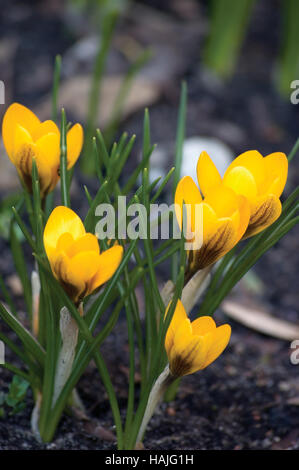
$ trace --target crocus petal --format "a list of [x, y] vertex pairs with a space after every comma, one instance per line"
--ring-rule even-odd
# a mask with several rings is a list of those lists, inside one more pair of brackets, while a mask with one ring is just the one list
[[173, 343], [170, 353], [169, 359], [170, 369], [173, 375], [180, 377], [192, 373], [200, 367], [205, 360], [206, 356], [206, 351], [203, 337], [195, 336], [192, 335], [192, 328], [189, 320], [184, 320], [178, 327], [175, 332]]
[[60, 252], [57, 256], [55, 253], [55, 261], [52, 257], [53, 262], [51, 265], [55, 276], [59, 281], [68, 295], [72, 300], [76, 301], [86, 288], [86, 284], [80, 276], [78, 272], [73, 271], [70, 266], [70, 260], [64, 252]]
[[202, 217], [200, 225], [197, 225], [195, 234], [196, 238], [189, 240], [189, 243], [192, 243], [192, 249], [188, 253], [188, 262], [191, 267], [192, 264], [192, 271], [197, 269], [196, 261], [198, 260], [197, 255], [205, 245], [207, 240], [214, 234], [217, 229], [218, 225], [218, 219], [214, 211], [210, 206], [205, 203], [201, 203], [202, 211]]
[[222, 325], [209, 334], [211, 335], [210, 341], [210, 345], [208, 349], [206, 357], [202, 368], [205, 368], [213, 362], [219, 357], [226, 347], [230, 339], [231, 333], [231, 327], [228, 324]]
[[82, 148], [83, 142], [83, 129], [81, 125], [77, 123], [68, 131], [67, 136], [67, 155], [68, 169], [72, 168], [73, 166], [76, 162], [80, 154]]
[[57, 206], [52, 212], [46, 224], [44, 232], [44, 242], [45, 250], [50, 262], [51, 262], [51, 256], [56, 249], [57, 243], [60, 237], [63, 233], [68, 232], [72, 235], [75, 240], [83, 236], [86, 232], [83, 224], [81, 220], [75, 212], [68, 208], [63, 206]]
[[219, 220], [217, 228], [214, 233], [204, 240], [204, 244], [201, 250], [200, 259], [201, 257], [201, 265], [204, 267], [209, 265], [213, 263], [229, 251], [233, 247], [236, 242], [236, 234], [234, 225], [231, 219], [223, 219], [225, 218]]
[[240, 214], [239, 210], [237, 210], [229, 217], [232, 222], [236, 235], [237, 234], [239, 230], [240, 224]]
[[36, 147], [39, 153], [37, 163], [41, 168], [45, 166], [56, 169], [59, 165], [60, 161], [60, 151], [59, 136], [54, 133], [49, 133], [39, 138], [36, 142]]
[[47, 134], [51, 133], [52, 134], [56, 134], [60, 139], [60, 132], [58, 127], [54, 121], [50, 120], [46, 120], [46, 121], [40, 123], [35, 129], [32, 135], [32, 136], [35, 141], [39, 139]]
[[59, 178], [58, 172], [60, 154], [59, 137], [56, 133], [50, 133], [43, 136], [36, 141], [36, 151], [35, 156], [39, 175], [41, 190], [44, 194], [50, 191], [56, 186]]
[[205, 240], [214, 234], [215, 231], [218, 224], [219, 219], [216, 214], [214, 210], [210, 205], [205, 203], [204, 201], [202, 205], [203, 207], [203, 228], [202, 226], [204, 240]]
[[247, 151], [238, 156], [229, 166], [225, 173], [224, 180], [230, 172], [237, 167], [241, 167], [246, 169], [252, 176], [256, 184], [257, 190], [263, 190], [263, 186], [265, 177], [264, 168], [264, 160], [263, 156], [259, 152], [255, 150], [250, 150], [252, 151]]
[[[182, 303], [181, 300], [178, 300], [177, 304], [170, 323], [167, 332], [165, 339], [165, 347], [168, 355], [170, 352], [170, 350], [173, 344], [173, 340], [175, 332], [180, 324], [187, 319], [188, 319], [186, 312]], [[171, 302], [170, 301], [167, 308], [165, 313], [165, 317], [166, 317], [171, 304]]]
[[251, 208], [251, 215], [248, 227], [243, 238], [247, 238], [260, 232], [269, 226], [278, 219], [281, 213], [282, 209], [281, 203], [278, 197], [270, 194], [270, 195], [263, 196], [256, 199]]
[[250, 217], [250, 205], [248, 201], [244, 196], [240, 195], [238, 195], [238, 201], [240, 218], [239, 227], [237, 231], [236, 238], [238, 242], [241, 238], [242, 238], [246, 231], [249, 223]]
[[75, 242], [74, 241], [72, 234], [68, 232], [64, 232], [59, 238], [56, 246], [56, 250], [59, 251], [63, 251], [66, 253], [71, 245]]
[[96, 236], [90, 233], [87, 233], [80, 238], [79, 238], [74, 242], [67, 248], [67, 253], [69, 257], [73, 257], [74, 256], [82, 251], [92, 251], [96, 253], [97, 254], [99, 254], [99, 247], [98, 240]]
[[179, 182], [176, 189], [175, 196], [175, 208], [177, 220], [181, 229], [182, 227], [183, 203], [185, 204], [186, 214], [188, 223], [187, 224], [187, 230], [194, 232], [195, 228], [196, 218], [196, 207], [202, 202], [202, 198], [199, 190], [196, 184], [191, 177], [185, 175]]
[[40, 123], [40, 121], [34, 113], [24, 106], [18, 103], [12, 103], [6, 111], [3, 118], [2, 127], [2, 136], [5, 148], [7, 153], [10, 158], [13, 150], [14, 139], [16, 126], [18, 124], [27, 130], [30, 135], [32, 136], [36, 128]]
[[198, 160], [197, 167], [197, 173], [198, 183], [200, 187], [201, 192], [205, 195], [214, 187], [222, 183], [221, 177], [215, 165], [212, 160], [207, 153], [208, 152], [203, 151], [200, 156]]
[[94, 290], [109, 280], [113, 275], [117, 269], [122, 259], [123, 254], [123, 250], [122, 246], [116, 245], [100, 254], [99, 259], [99, 263], [98, 270], [90, 284], [91, 291]]
[[25, 128], [18, 124], [17, 124], [15, 128], [14, 139], [11, 153], [9, 156], [14, 165], [22, 171], [26, 166], [26, 171], [28, 171], [28, 174], [31, 174], [32, 164], [32, 158], [35, 153], [35, 146], [33, 142], [32, 138], [29, 132]]
[[195, 335], [202, 336], [215, 330], [216, 326], [215, 322], [211, 316], [202, 316], [193, 321], [191, 325], [192, 327], [192, 333]]
[[212, 208], [204, 202], [202, 205], [203, 207], [203, 227], [200, 229], [203, 231], [202, 246], [198, 249], [190, 250], [188, 254], [188, 269], [190, 273], [194, 273], [213, 263], [229, 250], [229, 247], [232, 246], [235, 241], [236, 235], [234, 225], [230, 218], [223, 218], [219, 219]]
[[[205, 235], [202, 247], [198, 250], [190, 250], [188, 260], [190, 272], [194, 273], [214, 263], [231, 249], [236, 244], [236, 233], [234, 225], [231, 219], [228, 218], [219, 220], [213, 231], [211, 230]], [[205, 218], [204, 220], [204, 231], [205, 229]]]
[[247, 168], [240, 166], [236, 166], [231, 169], [227, 170], [224, 176], [223, 180], [223, 184], [228, 187], [232, 189], [237, 194], [243, 195], [251, 200], [252, 198], [256, 197], [258, 191], [255, 179], [251, 172]]
[[206, 194], [204, 201], [208, 205], [213, 208], [214, 211], [219, 218], [226, 217], [230, 217], [234, 212], [238, 210], [238, 200], [234, 191], [228, 187], [223, 187], [225, 186], [218, 185]]
[[269, 155], [264, 158], [265, 176], [265, 189], [267, 189], [267, 193], [276, 195], [278, 198], [282, 193], [284, 188], [287, 180], [288, 170], [288, 162], [287, 158], [285, 154], [280, 152], [276, 152]]
[[94, 276], [98, 270], [100, 265], [100, 256], [93, 251], [83, 251], [70, 258], [69, 265], [69, 269], [68, 278], [74, 284], [78, 278], [82, 282], [87, 286], [89, 282]]

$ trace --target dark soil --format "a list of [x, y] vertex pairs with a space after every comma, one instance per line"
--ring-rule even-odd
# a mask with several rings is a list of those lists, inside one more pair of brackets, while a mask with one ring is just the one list
[[[206, 370], [184, 378], [175, 401], [161, 406], [149, 425], [145, 440], [145, 448], [153, 449], [299, 449], [299, 406], [292, 404], [292, 398], [299, 397], [299, 366], [290, 365], [290, 348], [288, 343], [256, 333], [224, 317], [223, 312], [217, 312], [218, 322], [229, 321], [232, 327], [232, 337], [229, 347], [221, 357]], [[231, 146], [236, 155], [248, 149], [256, 148], [264, 154], [276, 151], [289, 152], [299, 134], [299, 107], [280, 97], [275, 90], [274, 70], [281, 36], [280, 12], [277, 1], [265, 0], [258, 2], [236, 71], [232, 79], [225, 84], [211, 80], [199, 59], [202, 40], [196, 45], [182, 34], [182, 41], [190, 41], [187, 60], [178, 54], [177, 60], [182, 62], [180, 70], [170, 83], [166, 83], [160, 101], [151, 107], [152, 141], [170, 146], [174, 143], [180, 82], [183, 77], [187, 80], [189, 95], [187, 126], [187, 136], [204, 135], [218, 137]], [[30, 417], [33, 401], [28, 392], [26, 409], [19, 414], [0, 419], [0, 449], [115, 449], [115, 443], [111, 438], [113, 422], [107, 398], [95, 366], [91, 363], [77, 387], [90, 419], [86, 421], [72, 416], [64, 416], [52, 443], [44, 445], [36, 441], [30, 430]], [[74, 39], [65, 26], [59, 12], [46, 16], [37, 1], [35, 8], [31, 2], [20, 12], [16, 7], [17, 2], [11, 1], [0, 21], [1, 38], [13, 35], [20, 46], [14, 59], [18, 62], [13, 79], [12, 97], [30, 106], [49, 90], [51, 85], [51, 73], [40, 81], [40, 87], [34, 87], [34, 72], [42, 64], [52, 64], [55, 53], [63, 53]], [[262, 293], [257, 300], [275, 315], [298, 324], [299, 318], [299, 297], [297, 277], [299, 264], [298, 226], [265, 255], [254, 269], [261, 281]], [[102, 349], [125, 415], [127, 384], [127, 339], [121, 319], [112, 335], [106, 341]], [[186, 13], [172, 7], [178, 2], [142, 2], [163, 10], [163, 14], [188, 27]], [[12, 261], [5, 241], [0, 239], [1, 255], [1, 272], [6, 280], [12, 273]], [[141, 136], [143, 111], [139, 111], [122, 124], [122, 129]], [[299, 160], [295, 158], [291, 165], [287, 194], [299, 183]], [[7, 391], [12, 375], [3, 369], [0, 376], [0, 390]], [[206, 3], [199, 2], [198, 15], [206, 20]], [[33, 83], [23, 89], [22, 85], [27, 79], [30, 70]], [[171, 150], [162, 165], [171, 167]], [[84, 212], [84, 205], [78, 198], [76, 209]], [[161, 270], [161, 280], [166, 280], [167, 274]], [[120, 26], [123, 31], [128, 26], [125, 20]], [[18, 297], [18, 306], [23, 309], [22, 299]], [[141, 34], [135, 23], [135, 35]], [[91, 188], [96, 189], [95, 183], [90, 181]]]
[[[298, 397], [299, 389], [297, 367], [290, 364], [288, 345], [284, 342], [264, 337], [231, 322], [233, 333], [229, 348], [215, 363], [205, 370], [183, 379], [176, 400], [170, 403], [163, 403], [150, 423], [144, 444], [147, 449], [279, 449], [299, 449], [299, 407], [288, 403], [289, 398]], [[78, 391], [85, 404], [90, 421], [68, 416], [63, 417], [53, 442], [49, 444], [39, 444], [31, 433], [29, 422], [33, 403], [28, 395], [27, 406], [23, 412], [0, 421], [0, 449], [115, 449], [115, 442], [111, 440], [113, 429], [113, 422], [106, 395], [95, 367], [91, 364], [79, 383]], [[127, 354], [126, 339], [123, 334], [124, 329], [120, 323], [102, 349], [111, 371], [118, 396], [125, 412], [127, 380], [124, 358]], [[5, 390], [10, 377], [5, 371], [1, 376], [1, 390]], [[218, 314], [218, 319], [224, 321], [223, 317]]]

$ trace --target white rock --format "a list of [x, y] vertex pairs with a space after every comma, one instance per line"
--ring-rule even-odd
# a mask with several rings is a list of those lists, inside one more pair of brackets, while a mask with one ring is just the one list
[[221, 175], [222, 176], [234, 157], [232, 150], [225, 144], [217, 138], [198, 136], [200, 137], [192, 137], [185, 140], [183, 147], [183, 152], [181, 172], [181, 177], [186, 176], [191, 176], [197, 183], [196, 167], [199, 155], [202, 151], [206, 151], [212, 159]]

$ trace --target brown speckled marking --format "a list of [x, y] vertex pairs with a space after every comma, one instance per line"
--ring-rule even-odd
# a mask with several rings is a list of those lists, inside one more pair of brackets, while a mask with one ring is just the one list
[[189, 359], [192, 355], [193, 352], [197, 347], [196, 343], [193, 348], [189, 351], [188, 357], [183, 357], [179, 355], [175, 356], [171, 361], [170, 365], [170, 369], [173, 376], [177, 377], [181, 377], [188, 374], [192, 367], [193, 363], [193, 361]]
[[[61, 259], [61, 260], [56, 262], [54, 268], [55, 273], [60, 283], [69, 297], [74, 300], [78, 297], [79, 291], [77, 287], [69, 282], [66, 278], [66, 273], [63, 272], [63, 260]], [[80, 298], [82, 298], [82, 294], [81, 293]]]
[[245, 233], [244, 237], [248, 237], [252, 233], [260, 226], [261, 226], [267, 223], [267, 221], [272, 219], [275, 212], [274, 207], [272, 203], [272, 199], [268, 199], [270, 200], [265, 201], [251, 217], [249, 223], [249, 225]]
[[234, 234], [232, 228], [227, 225], [220, 228], [209, 240], [206, 244], [205, 242], [202, 247], [198, 251], [190, 250], [188, 260], [188, 270], [187, 270], [189, 278], [196, 272], [201, 269], [215, 262], [223, 251], [229, 240]]
[[19, 158], [18, 169], [20, 174], [28, 191], [32, 194], [32, 178], [31, 173], [32, 173], [31, 169], [32, 165], [31, 165], [34, 154], [32, 147], [29, 145], [24, 144], [19, 151], [19, 155], [18, 160]]

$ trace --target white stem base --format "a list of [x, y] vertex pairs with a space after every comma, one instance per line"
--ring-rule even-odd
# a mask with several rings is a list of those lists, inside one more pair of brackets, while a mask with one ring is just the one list
[[75, 350], [77, 345], [78, 337], [78, 327], [76, 321], [72, 317], [66, 307], [63, 307], [60, 312], [60, 328], [62, 340], [62, 345], [58, 359], [55, 380], [53, 398], [53, 402], [52, 406], [54, 406], [57, 399], [61, 391], [70, 375], [72, 368], [75, 355]]
[[136, 442], [136, 447], [139, 447], [143, 437], [144, 433], [149, 421], [153, 415], [155, 411], [157, 406], [162, 398], [166, 390], [171, 384], [175, 379], [175, 378], [171, 373], [169, 369], [169, 365], [167, 365], [163, 372], [160, 375], [153, 386], [149, 396], [147, 405], [141, 425], [138, 434]]

